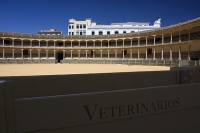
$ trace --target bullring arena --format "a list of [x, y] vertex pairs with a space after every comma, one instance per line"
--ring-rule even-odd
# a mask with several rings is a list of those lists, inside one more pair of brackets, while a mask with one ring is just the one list
[[82, 132], [93, 133], [110, 133], [135, 132], [145, 133], [149, 132], [160, 133], [169, 133], [173, 132], [186, 133], [200, 133], [200, 127], [199, 123], [200, 119], [200, 65], [200, 17], [192, 20], [150, 31], [146, 31], [137, 33], [132, 33], [109, 35], [65, 36], [61, 35], [57, 36], [27, 34], [7, 32], [0, 32], [0, 133], [78, 133]]

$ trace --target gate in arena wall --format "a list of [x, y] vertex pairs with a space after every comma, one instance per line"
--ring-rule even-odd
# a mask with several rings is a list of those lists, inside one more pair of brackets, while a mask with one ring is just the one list
[[180, 84], [180, 76], [178, 71], [164, 71], [160, 72], [154, 72], [118, 73], [65, 75], [43, 76], [1, 77], [0, 90], [0, 133], [61, 133], [66, 132], [70, 133], [87, 132], [91, 133], [114, 132], [118, 133], [125, 132], [148, 132], [150, 131], [155, 133], [160, 132], [164, 133], [171, 132], [199, 132], [200, 128], [199, 123], [200, 117], [199, 113], [200, 109], [200, 84]]

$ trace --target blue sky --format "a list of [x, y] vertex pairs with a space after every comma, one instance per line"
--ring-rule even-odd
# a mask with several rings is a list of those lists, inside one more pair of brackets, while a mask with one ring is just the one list
[[85, 18], [92, 18], [93, 21], [98, 22], [102, 24], [107, 24], [121, 22], [148, 22], [152, 25], [159, 16], [162, 20], [162, 27], [167, 26], [199, 17], [200, 17], [200, 0], [0, 0], [0, 31], [14, 32], [35, 34], [41, 30], [46, 30], [55, 27], [57, 31], [63, 31], [63, 34], [67, 34], [68, 22], [69, 18], [73, 18], [77, 20], [85, 20]]

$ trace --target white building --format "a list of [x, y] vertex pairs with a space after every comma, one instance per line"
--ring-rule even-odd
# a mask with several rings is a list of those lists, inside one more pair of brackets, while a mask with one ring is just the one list
[[148, 22], [135, 22], [117, 23], [112, 23], [109, 25], [102, 25], [99, 23], [92, 22], [90, 18], [89, 18], [84, 21], [77, 21], [74, 19], [69, 19], [68, 34], [69, 35], [102, 35], [117, 34], [130, 33], [144, 31], [149, 30], [153, 30], [161, 27], [161, 20], [160, 18], [155, 21], [154, 24], [155, 25], [150, 25], [150, 23]]

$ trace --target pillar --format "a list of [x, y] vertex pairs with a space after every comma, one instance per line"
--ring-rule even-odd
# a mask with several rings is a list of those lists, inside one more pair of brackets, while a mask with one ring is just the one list
[[161, 60], [163, 60], [163, 49], [162, 47], [161, 54]]
[[87, 47], [87, 39], [86, 41], [86, 49]]
[[65, 59], [65, 50], [63, 50], [63, 59]]
[[40, 50], [38, 50], [38, 57], [40, 60]]
[[56, 58], [56, 50], [53, 50], [53, 54], [55, 60]]
[[80, 50], [78, 50], [78, 57], [80, 60]]
[[131, 39], [131, 48], [132, 46], [132, 37]]
[[93, 47], [95, 47], [95, 41], [93, 41]]
[[155, 60], [155, 48], [153, 48], [153, 60]]
[[95, 58], [95, 50], [93, 50], [93, 58]]
[[130, 59], [132, 59], [132, 49], [130, 49]]
[[115, 50], [115, 59], [117, 59], [117, 50]]
[[79, 48], [80, 46], [80, 41], [78, 41], [79, 43]]
[[100, 50], [101, 54], [101, 59], [102, 57], [102, 50]]
[[46, 47], [48, 47], [48, 39], [46, 42]]
[[148, 42], [147, 38], [149, 37], [146, 37], [146, 46]]
[[164, 42], [164, 35], [162, 33], [162, 45]]
[[4, 45], [4, 38], [2, 38], [3, 40], [3, 47]]
[[157, 35], [154, 35], [154, 46], [155, 44], [155, 36]]
[[29, 50], [30, 54], [30, 59], [32, 59], [32, 49]]
[[56, 46], [55, 39], [54, 41], [54, 48]]
[[14, 54], [14, 50], [16, 49], [12, 49], [13, 60], [15, 58]]
[[30, 45], [32, 48], [32, 40], [30, 40]]
[[23, 60], [23, 49], [21, 49], [21, 57]]
[[109, 58], [109, 50], [107, 50], [108, 52], [108, 60]]
[[138, 36], [138, 47], [140, 44], [140, 38]]
[[145, 59], [147, 60], [147, 47], [146, 50], [146, 55]]
[[122, 49], [123, 57], [124, 60], [124, 49]]
[[3, 49], [3, 60], [5, 57], [5, 49]]
[[12, 39], [12, 46], [14, 46], [14, 39]]
[[71, 51], [71, 60], [73, 58], [72, 55], [73, 50], [69, 50]]
[[181, 60], [181, 45], [179, 48], [179, 60]]
[[101, 48], [102, 46], [102, 39], [101, 41]]
[[23, 48], [23, 38], [21, 41], [21, 45]]
[[189, 45], [188, 54], [188, 60], [190, 60], [190, 53], [191, 45]]
[[63, 41], [63, 45], [65, 48], [65, 41]]
[[138, 48], [138, 60], [140, 57], [140, 52]]
[[87, 58], [87, 51], [89, 50], [85, 50], [86, 52], [86, 60]]
[[172, 47], [170, 47], [170, 60], [172, 60]]
[[169, 43], [172, 43], [172, 32], [171, 35], [171, 42]]
[[[46, 50], [46, 57], [48, 60], [48, 50]], [[55, 49], [54, 51], [54, 59], [55, 57]]]

